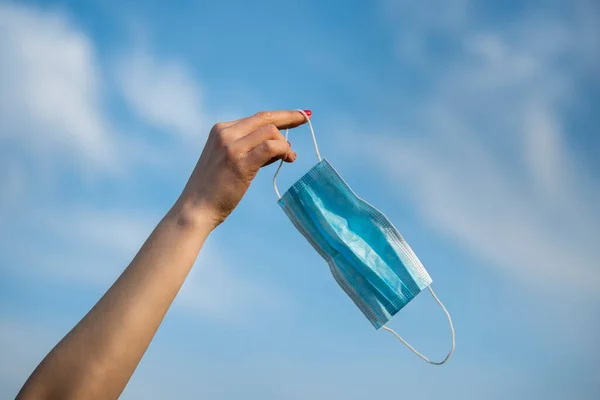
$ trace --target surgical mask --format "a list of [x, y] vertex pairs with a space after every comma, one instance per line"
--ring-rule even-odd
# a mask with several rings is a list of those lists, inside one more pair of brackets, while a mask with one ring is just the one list
[[[297, 110], [305, 116], [312, 135], [318, 163], [281, 195], [276, 184], [276, 179], [284, 161], [279, 164], [272, 182], [279, 204], [296, 228], [328, 263], [332, 274], [339, 285], [376, 329], [382, 328], [391, 333], [417, 355], [431, 364], [440, 365], [448, 360], [455, 348], [455, 334], [450, 315], [430, 286], [432, 280], [414, 252], [387, 218], [377, 209], [357, 196], [327, 160], [321, 158], [311, 121], [302, 110]], [[452, 347], [447, 356], [440, 362], [433, 362], [417, 351], [392, 329], [384, 325], [426, 287], [446, 314], [452, 335]]]

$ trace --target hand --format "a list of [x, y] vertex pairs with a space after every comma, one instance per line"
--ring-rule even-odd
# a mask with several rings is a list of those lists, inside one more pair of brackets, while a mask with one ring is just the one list
[[283, 110], [270, 112], [260, 112], [252, 116], [235, 121], [218, 123], [212, 128], [201, 156], [178, 202], [183, 204], [189, 214], [207, 214], [213, 227], [222, 223], [238, 204], [261, 167], [281, 159], [287, 162], [293, 162], [297, 156], [279, 130], [297, 127], [307, 121], [300, 111]]

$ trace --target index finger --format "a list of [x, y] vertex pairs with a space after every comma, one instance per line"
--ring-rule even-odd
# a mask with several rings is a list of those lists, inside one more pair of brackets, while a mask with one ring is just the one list
[[[301, 112], [297, 110], [280, 110], [276, 111], [270, 111], [260, 112], [249, 117], [240, 120], [229, 128], [230, 130], [234, 131], [239, 135], [245, 135], [267, 124], [273, 124], [279, 129], [287, 129], [294, 128], [303, 124], [307, 121], [305, 115]], [[311, 111], [304, 111], [309, 116]]]

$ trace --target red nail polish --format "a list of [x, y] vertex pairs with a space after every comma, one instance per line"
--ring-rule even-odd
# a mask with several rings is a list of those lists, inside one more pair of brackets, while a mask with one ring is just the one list
[[310, 117], [312, 115], [312, 111], [310, 110], [303, 110], [306, 115]]

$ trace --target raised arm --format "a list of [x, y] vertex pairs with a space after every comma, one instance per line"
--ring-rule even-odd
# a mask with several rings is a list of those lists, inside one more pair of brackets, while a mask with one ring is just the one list
[[257, 114], [241, 120], [216, 124], [211, 131], [201, 156], [177, 202], [159, 223], [130, 264], [106, 293], [79, 323], [59, 342], [34, 371], [18, 394], [17, 399], [113, 399], [118, 397], [128, 382], [190, 270], [206, 238], [236, 207], [260, 168], [279, 159], [292, 163], [297, 157], [278, 129], [292, 128], [304, 123], [304, 117], [299, 111], [275, 111]]

